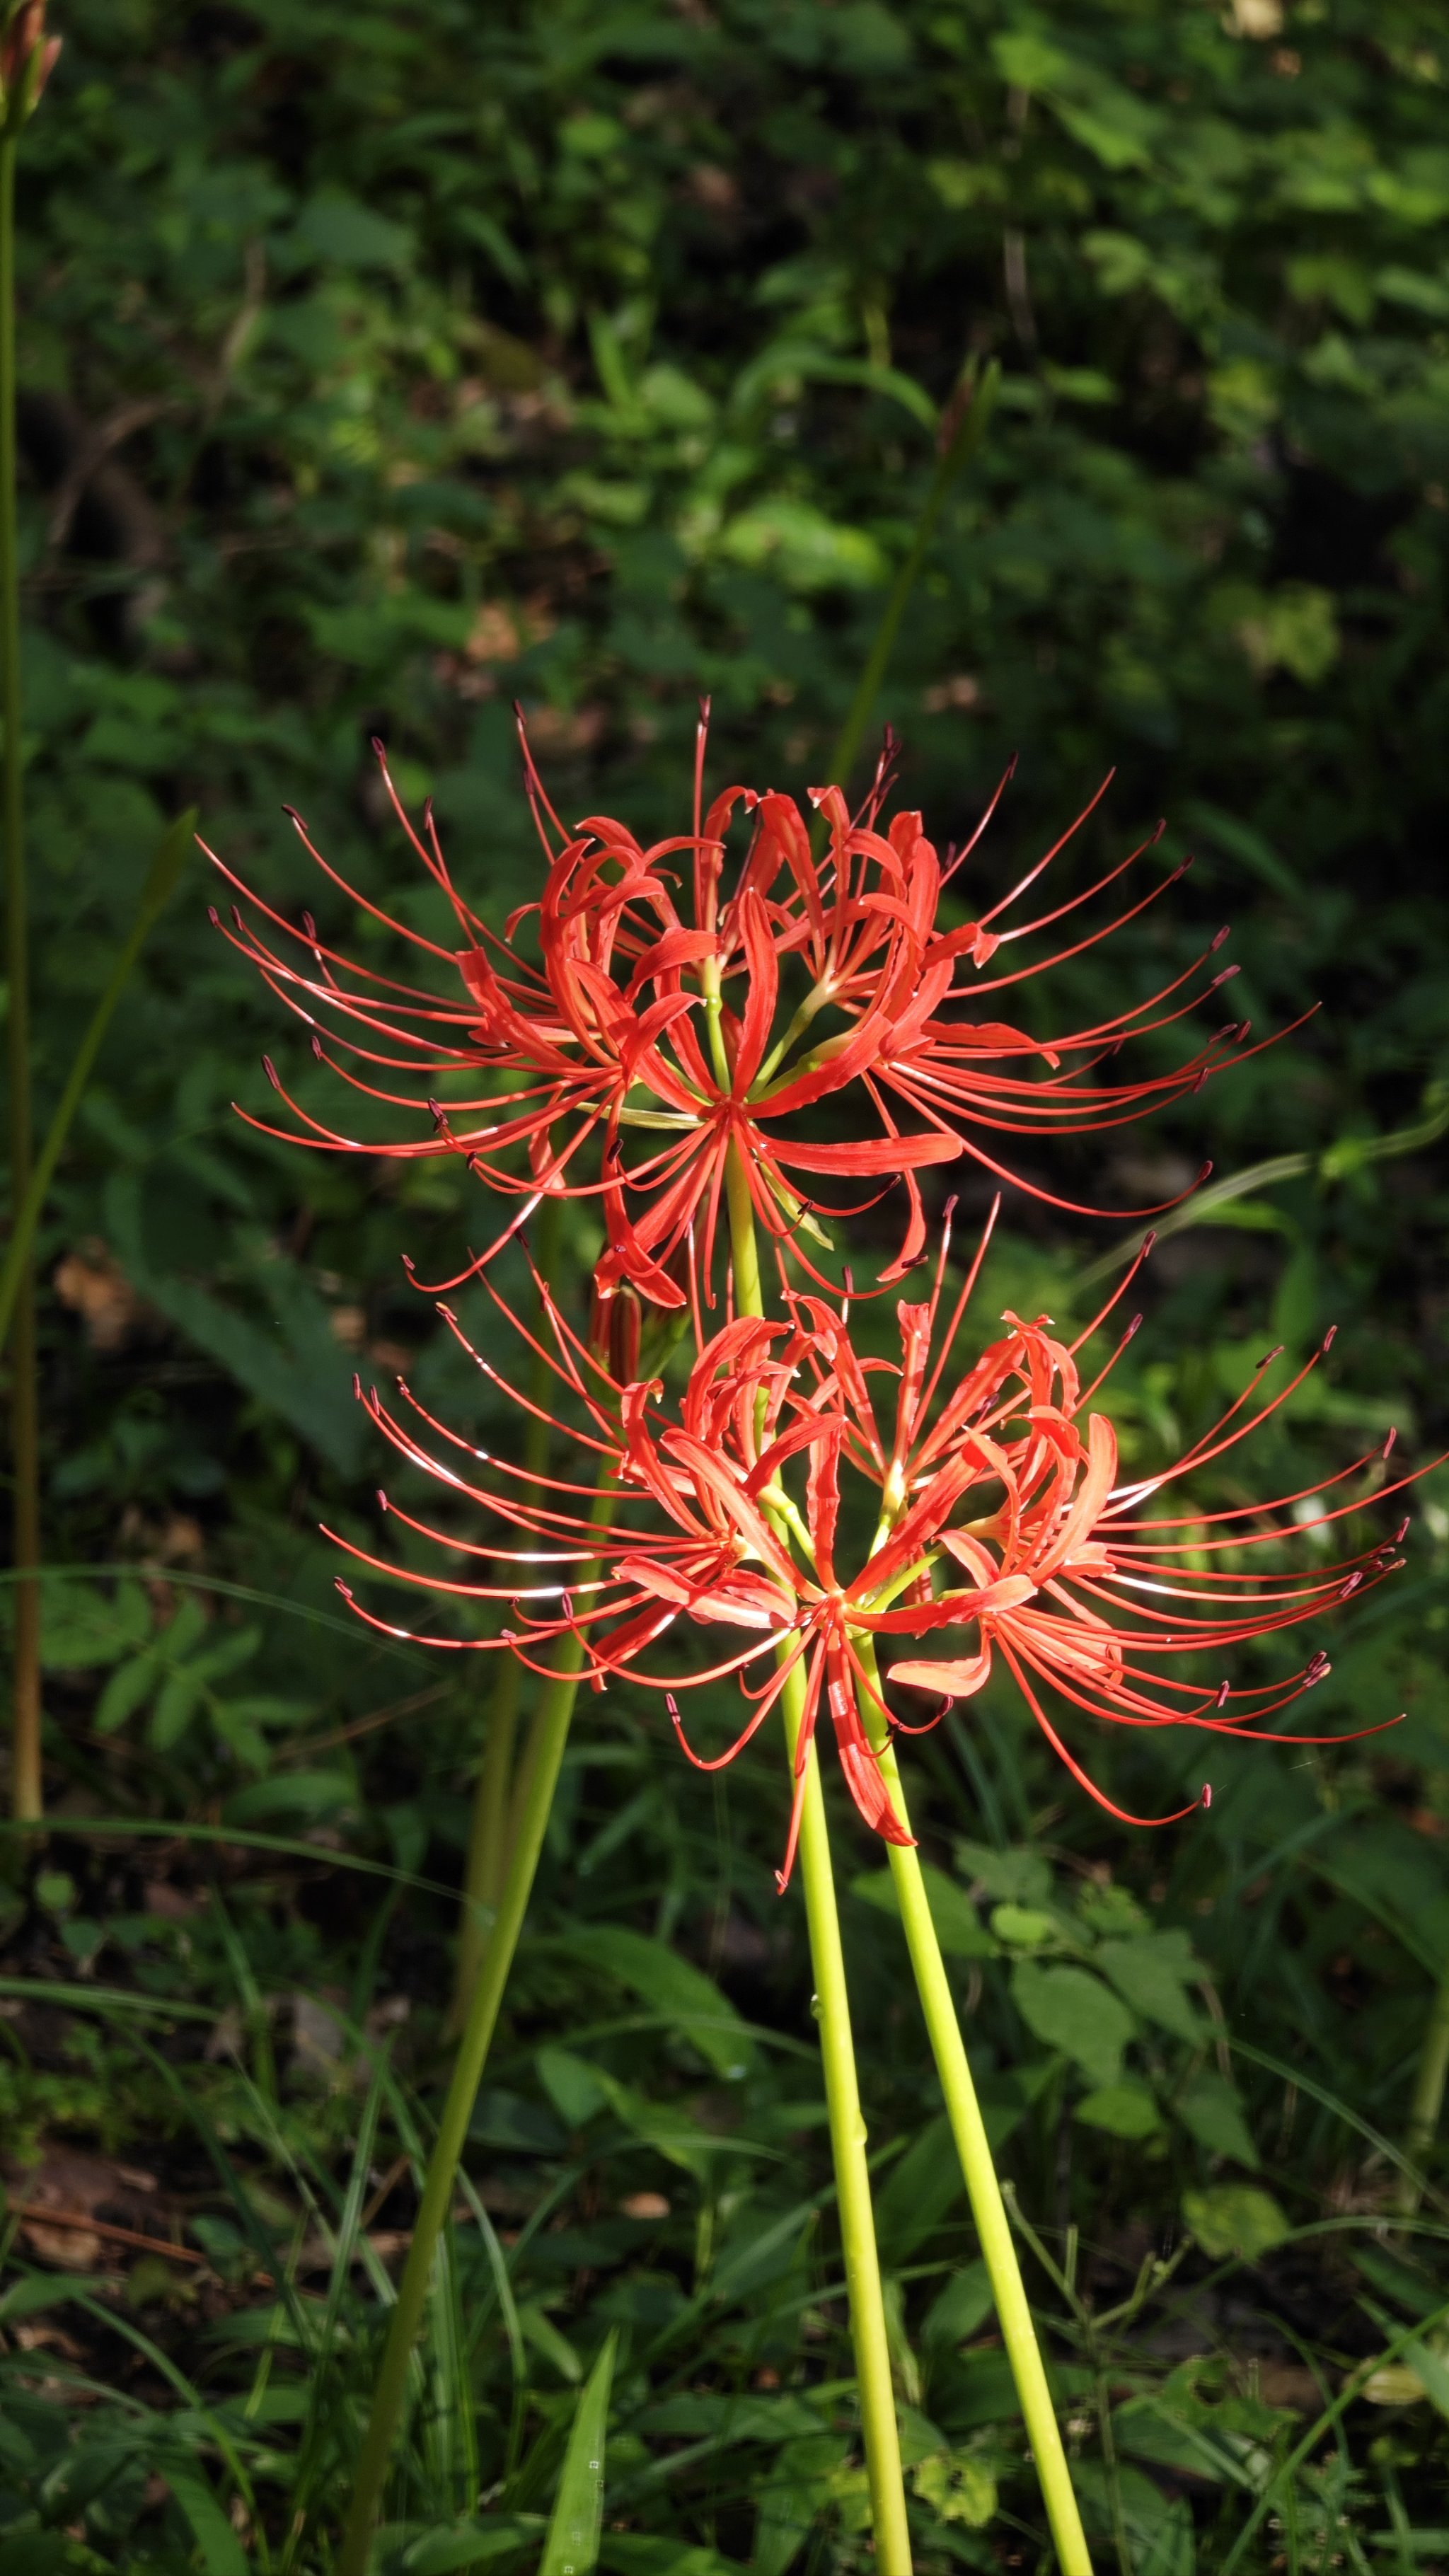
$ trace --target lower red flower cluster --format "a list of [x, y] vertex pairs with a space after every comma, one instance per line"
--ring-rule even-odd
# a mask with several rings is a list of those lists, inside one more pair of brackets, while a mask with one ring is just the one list
[[[398, 1455], [483, 1512], [493, 1528], [464, 1537], [388, 1505], [409, 1532], [488, 1568], [442, 1580], [339, 1541], [366, 1567], [504, 1617], [485, 1637], [433, 1636], [422, 1643], [507, 1649], [544, 1674], [560, 1639], [572, 1638], [596, 1687], [621, 1674], [665, 1693], [684, 1750], [705, 1769], [731, 1761], [761, 1726], [797, 1668], [805, 1681], [795, 1799], [781, 1883], [793, 1860], [809, 1746], [827, 1713], [850, 1794], [865, 1821], [888, 1839], [901, 1840], [871, 1739], [888, 1726], [918, 1731], [984, 1688], [998, 1659], [1076, 1780], [1117, 1817], [1142, 1824], [1097, 1788], [1071, 1740], [1083, 1718], [1139, 1729], [1190, 1728], [1207, 1737], [1254, 1737], [1329, 1671], [1322, 1651], [1272, 1678], [1234, 1684], [1221, 1669], [1227, 1651], [1301, 1625], [1394, 1571], [1402, 1530], [1325, 1562], [1321, 1534], [1410, 1481], [1382, 1481], [1390, 1443], [1304, 1493], [1208, 1512], [1146, 1508], [1248, 1438], [1302, 1384], [1318, 1356], [1270, 1395], [1271, 1353], [1215, 1427], [1165, 1470], [1123, 1481], [1111, 1419], [1087, 1408], [1107, 1370], [1083, 1387], [1077, 1357], [1112, 1307], [1071, 1345], [1053, 1335], [1048, 1317], [1004, 1316], [1005, 1331], [969, 1359], [958, 1350], [991, 1226], [943, 1323], [944, 1239], [930, 1300], [897, 1306], [898, 1358], [861, 1354], [844, 1303], [787, 1290], [780, 1319], [741, 1315], [704, 1337], [677, 1395], [659, 1377], [619, 1381], [567, 1323], [542, 1280], [540, 1334], [523, 1327], [490, 1285], [488, 1295], [554, 1379], [558, 1452], [597, 1470], [592, 1480], [550, 1472], [534, 1479], [446, 1429], [401, 1385], [401, 1406], [364, 1399]], [[735, 1676], [752, 1708], [725, 1750], [706, 1757], [687, 1740], [678, 1695]], [[529, 1401], [441, 1310], [486, 1379], [522, 1405]], [[1311, 1497], [1325, 1498], [1308, 1534], [1292, 1514]], [[416, 1634], [363, 1610], [391, 1635]]]

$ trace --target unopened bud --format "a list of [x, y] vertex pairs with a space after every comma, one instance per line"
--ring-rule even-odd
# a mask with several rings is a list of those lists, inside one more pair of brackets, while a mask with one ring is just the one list
[[46, 0], [10, 0], [0, 37], [0, 134], [12, 135], [27, 122], [37, 106], [61, 49], [61, 38], [45, 36]]

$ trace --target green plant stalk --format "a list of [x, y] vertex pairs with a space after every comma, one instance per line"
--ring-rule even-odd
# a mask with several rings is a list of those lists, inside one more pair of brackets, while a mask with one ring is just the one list
[[[534, 1732], [536, 1756], [494, 1923], [475, 1983], [427, 2170], [411, 2243], [391, 2317], [354, 2481], [351, 2505], [335, 2567], [335, 2576], [366, 2576], [375, 2518], [404, 2408], [411, 2357], [426, 2304], [436, 2251], [447, 2218], [479, 2085], [520, 1936], [560, 1772], [578, 1688], [583, 1649], [577, 1635], [566, 1637], [554, 1678], [544, 1685]], [[601, 1494], [595, 1519], [606, 1526], [613, 1497]]]
[[[17, 498], [15, 311], [15, 179], [17, 136], [14, 126], [0, 138], [0, 723], [3, 727], [3, 809], [6, 930], [8, 1113], [12, 1226], [17, 1230], [30, 1179], [32, 1152], [27, 898], [23, 835], [23, 753], [21, 723]], [[17, 1266], [10, 1345], [10, 1381], [13, 1561], [22, 1576], [14, 1588], [11, 1806], [18, 1822], [39, 1822], [43, 1812], [41, 1759], [39, 1402], [33, 1262], [27, 1245]]]
[[[1422, 2172], [1438, 2133], [1449, 2069], [1449, 1971], [1445, 1973], [1434, 1998], [1423, 2039], [1404, 2144], [1408, 2161]], [[1400, 2171], [1395, 2204], [1398, 2216], [1410, 2219], [1417, 2214], [1422, 2198], [1422, 2181], [1412, 2172]]]
[[455, 2038], [465, 2023], [468, 2001], [483, 1962], [507, 1870], [508, 1814], [514, 1782], [515, 1757], [522, 1700], [522, 1668], [511, 1654], [500, 1657], [488, 1705], [485, 1742], [475, 1788], [464, 1877], [452, 1996], [444, 2036]]
[[1001, 374], [999, 361], [992, 359], [977, 382], [964, 377], [942, 423], [946, 433], [909, 550], [891, 588], [873, 643], [831, 758], [828, 778], [844, 788], [859, 752], [907, 605], [952, 486], [982, 445], [994, 406]]
[[[1002, 2332], [1063, 2576], [1092, 2576], [1092, 2567], [1039, 2345], [915, 1845], [888, 1847], [888, 1858], [911, 1961]], [[899, 1822], [911, 1830], [894, 1748], [878, 1706], [866, 1694], [862, 1714]], [[864, 1668], [878, 1689], [878, 1672], [871, 1640], [863, 1635], [856, 1640]]]
[[6, 1343], [23, 1281], [28, 1272], [45, 1197], [111, 1019], [144, 944], [173, 891], [197, 822], [197, 808], [191, 807], [167, 828], [148, 876], [137, 915], [81, 1041], [17, 1211], [0, 1273], [0, 1350]]
[[[479, 1973], [506, 1878], [510, 1812], [518, 1789], [526, 1790], [529, 1748], [515, 1780], [515, 1760], [522, 1702], [523, 1668], [514, 1655], [501, 1656], [489, 1704], [486, 1738], [474, 1793], [452, 1997], [445, 2034], [454, 2038], [464, 2025], [468, 2001]], [[540, 1416], [547, 1403], [551, 1374], [542, 1349], [533, 1352], [527, 1391], [530, 1402], [541, 1410], [528, 1414], [522, 1459], [529, 1481], [519, 1489], [524, 1503], [537, 1503], [548, 1454], [548, 1424]], [[540, 1213], [537, 1252], [538, 1274], [552, 1284], [558, 1248], [560, 1202], [546, 1199]], [[543, 1724], [542, 1707], [535, 1712], [535, 1729]]]
[[[806, 1766], [798, 1861], [804, 1893], [836, 2187], [877, 2566], [883, 2576], [911, 2576], [912, 2560], [886, 2315], [870, 2191], [866, 2126], [861, 2106], [823, 1790], [814, 1744]], [[757, 1243], [747, 1177], [738, 1153], [732, 1149], [727, 1168], [727, 1190], [737, 1312], [762, 1314], [763, 1304]], [[780, 1694], [793, 1784], [804, 1702], [804, 1674], [798, 1663]]]

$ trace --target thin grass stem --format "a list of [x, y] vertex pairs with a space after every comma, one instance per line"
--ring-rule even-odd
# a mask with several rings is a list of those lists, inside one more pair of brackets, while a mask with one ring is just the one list
[[[32, 1174], [28, 923], [23, 826], [23, 752], [21, 721], [17, 491], [15, 312], [15, 181], [18, 130], [13, 126], [0, 137], [0, 725], [3, 729], [3, 802], [9, 1157], [12, 1226], [17, 1226]], [[12, 1548], [17, 1575], [13, 1616], [11, 1791], [13, 1813], [20, 1823], [38, 1823], [43, 1813], [41, 1750], [39, 1415], [34, 1264], [27, 1255], [17, 1277], [10, 1337], [10, 1420], [13, 1485]]]

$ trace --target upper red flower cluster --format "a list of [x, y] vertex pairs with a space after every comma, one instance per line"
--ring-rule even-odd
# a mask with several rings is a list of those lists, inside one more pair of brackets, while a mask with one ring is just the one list
[[[982, 1003], [1092, 945], [1152, 904], [1182, 870], [1163, 878], [1113, 919], [1029, 967], [1003, 965], [1012, 944], [1055, 927], [1130, 871], [1150, 842], [1053, 910], [1009, 925], [1008, 916], [1100, 801], [1101, 789], [1064, 837], [980, 920], [942, 926], [942, 890], [975, 850], [1001, 790], [968, 845], [944, 866], [914, 811], [882, 823], [890, 758], [855, 818], [837, 787], [814, 791], [816, 838], [792, 798], [735, 786], [704, 807], [705, 724], [700, 724], [691, 832], [644, 848], [617, 819], [592, 815], [570, 834], [558, 820], [525, 747], [530, 793], [548, 861], [542, 894], [495, 931], [456, 888], [428, 810], [419, 836], [382, 765], [389, 796], [416, 854], [451, 906], [462, 944], [453, 950], [396, 920], [388, 925], [431, 965], [434, 984], [414, 985], [345, 958], [322, 941], [309, 915], [298, 930], [216, 862], [245, 901], [228, 934], [314, 1032], [314, 1053], [367, 1099], [431, 1117], [428, 1135], [401, 1141], [345, 1135], [286, 1096], [305, 1140], [332, 1150], [406, 1156], [459, 1152], [489, 1187], [518, 1202], [507, 1236], [545, 1194], [598, 1195], [609, 1237], [598, 1285], [605, 1296], [626, 1280], [655, 1305], [680, 1307], [679, 1256], [696, 1232], [708, 1283], [730, 1153], [746, 1171], [756, 1218], [777, 1238], [817, 1232], [820, 1180], [903, 1178], [910, 1216], [892, 1280], [918, 1260], [926, 1231], [917, 1172], [965, 1153], [1007, 1178], [996, 1138], [1109, 1129], [1199, 1086], [1248, 1027], [1229, 1025], [1174, 1067], [1127, 1082], [1107, 1070], [1127, 1036], [1153, 1036], [1191, 1011], [1237, 970], [1207, 968], [1226, 931], [1160, 992], [1103, 1022], [1046, 1040], [981, 1012]], [[830, 1100], [862, 1124], [854, 1136], [816, 1135], [811, 1113]], [[727, 838], [737, 815], [751, 818], [732, 892], [724, 893]], [[297, 830], [324, 873], [373, 919], [388, 920], [321, 857], [296, 816]], [[526, 923], [537, 943], [536, 963], [517, 953]]]
[[[1302, 1382], [1315, 1360], [1265, 1401], [1270, 1355], [1220, 1422], [1167, 1470], [1123, 1484], [1111, 1421], [1084, 1409], [1107, 1371], [1083, 1388], [1075, 1344], [1008, 1313], [1005, 1333], [958, 1373], [951, 1354], [986, 1249], [986, 1236], [944, 1331], [937, 1333], [945, 1244], [930, 1302], [898, 1306], [900, 1359], [861, 1357], [845, 1309], [812, 1295], [790, 1295], [786, 1319], [735, 1318], [702, 1344], [681, 1397], [669, 1399], [660, 1380], [619, 1383], [567, 1325], [540, 1281], [548, 1340], [520, 1333], [575, 1401], [588, 1428], [556, 1425], [571, 1454], [591, 1453], [605, 1473], [598, 1487], [553, 1474], [535, 1482], [446, 1430], [403, 1389], [419, 1431], [371, 1393], [367, 1407], [399, 1454], [480, 1506], [502, 1529], [473, 1543], [397, 1512], [411, 1531], [494, 1566], [492, 1581], [438, 1581], [341, 1542], [360, 1563], [436, 1592], [504, 1605], [517, 1626], [485, 1639], [428, 1638], [430, 1644], [506, 1645], [533, 1665], [546, 1645], [571, 1634], [596, 1685], [622, 1672], [670, 1693], [678, 1692], [770, 1660], [739, 1740], [705, 1768], [730, 1760], [760, 1727], [796, 1667], [804, 1666], [805, 1707], [796, 1768], [800, 1784], [822, 1704], [828, 1710], [848, 1788], [864, 1819], [888, 1839], [902, 1839], [860, 1711], [902, 1724], [882, 1690], [929, 1692], [945, 1705], [980, 1692], [999, 1653], [1051, 1744], [1097, 1802], [1135, 1824], [1096, 1787], [1064, 1737], [1073, 1712], [1133, 1727], [1254, 1736], [1329, 1670], [1321, 1652], [1284, 1677], [1235, 1687], [1222, 1677], [1178, 1678], [1180, 1663], [1297, 1625], [1393, 1570], [1397, 1540], [1292, 1575], [1280, 1552], [1305, 1535], [1291, 1514], [1307, 1497], [1144, 1519], [1146, 1501], [1246, 1439]], [[640, 1660], [680, 1623], [747, 1631], [747, 1642], [696, 1664], [653, 1669]], [[934, 1642], [879, 1675], [877, 1650], [908, 1639]], [[1373, 1452], [1308, 1491], [1322, 1496], [1374, 1462]], [[1363, 1496], [1315, 1515], [1315, 1534], [1360, 1507]], [[489, 1359], [472, 1352], [485, 1377], [526, 1403]], [[490, 1470], [480, 1485], [431, 1442]], [[801, 1813], [798, 1790], [784, 1869], [788, 1873]]]

